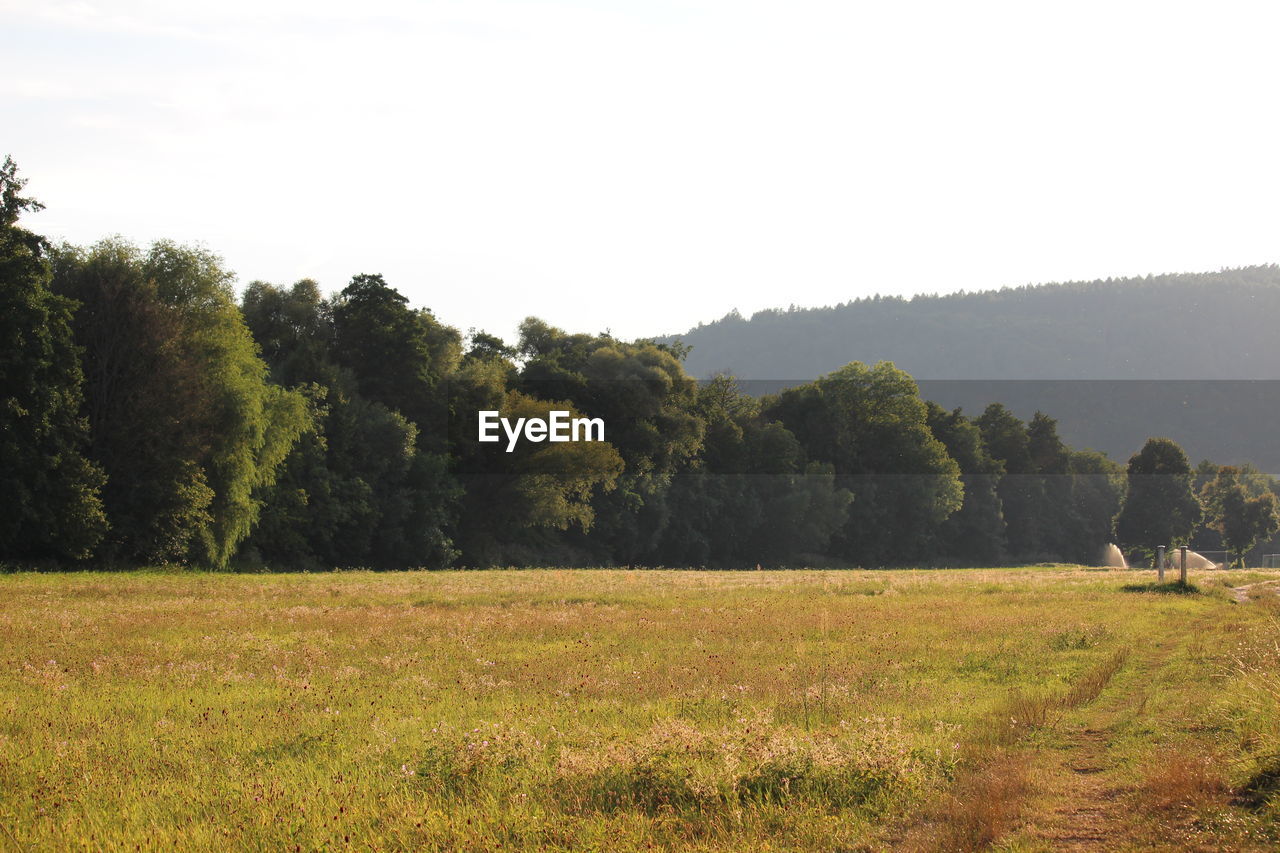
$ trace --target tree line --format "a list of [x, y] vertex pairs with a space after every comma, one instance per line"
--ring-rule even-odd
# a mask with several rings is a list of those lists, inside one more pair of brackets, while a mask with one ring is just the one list
[[[380, 275], [359, 275], [330, 297], [309, 279], [285, 286], [253, 281], [238, 298], [228, 269], [209, 251], [162, 241], [144, 250], [116, 238], [89, 247], [55, 246], [18, 224], [21, 213], [38, 209], [9, 159], [0, 172], [0, 452], [0, 560], [15, 564], [123, 566], [166, 563], [215, 568], [325, 569], [521, 565], [737, 566], [976, 564], [1054, 560], [1091, 563], [1116, 535], [1138, 553], [1212, 531], [1238, 554], [1276, 533], [1275, 481], [1247, 468], [1191, 467], [1176, 444], [1155, 438], [1123, 468], [1100, 453], [1067, 447], [1047, 414], [1023, 421], [997, 402], [975, 417], [922, 400], [913, 378], [890, 363], [854, 364], [758, 400], [727, 375], [698, 383], [686, 372], [681, 344], [569, 333], [530, 317], [511, 343], [481, 331], [465, 335], [410, 302]], [[604, 420], [605, 442], [521, 443], [513, 450], [476, 441], [478, 411], [545, 419], [553, 409]]]

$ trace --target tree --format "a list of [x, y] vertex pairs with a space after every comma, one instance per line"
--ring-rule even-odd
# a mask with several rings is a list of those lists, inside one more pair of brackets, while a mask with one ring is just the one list
[[1251, 496], [1242, 479], [1241, 469], [1231, 466], [1221, 466], [1214, 479], [1206, 483], [1201, 494], [1208, 526], [1219, 532], [1229, 553], [1229, 561], [1243, 565], [1245, 555], [1259, 540], [1268, 538], [1280, 530], [1279, 504], [1275, 495], [1268, 490]]
[[[1038, 482], [1037, 496], [1039, 501], [1032, 507], [1037, 517], [1036, 524], [1042, 538], [1041, 544], [1044, 552], [1059, 558], [1064, 557], [1077, 543], [1073, 542], [1073, 478], [1070, 474], [1071, 453], [1057, 433], [1057, 420], [1037, 410], [1027, 426], [1028, 450]], [[1105, 544], [1104, 540], [1088, 550], [1094, 554]]]
[[852, 494], [836, 486], [832, 465], [807, 461], [798, 440], [780, 423], [762, 418], [758, 401], [742, 393], [732, 377], [718, 376], [699, 389], [696, 413], [706, 426], [703, 446], [698, 457], [675, 473], [668, 497], [671, 519], [662, 536], [657, 561], [667, 565], [747, 567], [760, 564], [776, 566], [802, 563], [824, 552], [833, 534], [845, 524]]
[[54, 286], [60, 293], [75, 300], [74, 334], [84, 353], [86, 411], [91, 429], [91, 456], [109, 475], [102, 497], [112, 527], [102, 553], [108, 561], [162, 562], [184, 560], [198, 532], [209, 523], [213, 493], [203, 466], [206, 445], [213, 441], [213, 420], [196, 361], [185, 357], [181, 318], [161, 302], [155, 283], [143, 274], [143, 259], [136, 247], [121, 241], [103, 241], [88, 251], [62, 246], [54, 256]]
[[467, 352], [465, 358], [470, 360], [509, 359], [517, 354], [515, 348], [508, 346], [501, 338], [483, 331], [472, 331], [469, 336], [470, 347]]
[[1192, 471], [1186, 454], [1177, 443], [1167, 438], [1150, 438], [1138, 453], [1130, 458], [1127, 468], [1127, 493], [1115, 523], [1116, 534], [1120, 542], [1150, 557], [1158, 545], [1174, 546], [1187, 543], [1202, 519], [1203, 510], [1192, 488]]
[[112, 556], [141, 561], [185, 560], [217, 568], [225, 567], [255, 523], [261, 506], [258, 494], [273, 482], [277, 469], [301, 433], [311, 427], [305, 398], [267, 382], [267, 370], [234, 300], [231, 277], [217, 257], [203, 250], [159, 241], [145, 254], [125, 241], [104, 241], [86, 252], [66, 246], [55, 255], [54, 288], [80, 302], [74, 321], [76, 339], [85, 349], [87, 409], [94, 456], [110, 477], [103, 498], [112, 527]]
[[[510, 454], [496, 445], [467, 441], [468, 449], [460, 450], [461, 478], [466, 490], [462, 537], [463, 557], [468, 565], [491, 565], [502, 562], [539, 562], [542, 554], [555, 563], [562, 554], [554, 546], [549, 549], [545, 533], [575, 528], [583, 534], [590, 532], [598, 516], [593, 498], [613, 490], [624, 469], [624, 461], [612, 444], [606, 441], [578, 442], [520, 442]], [[509, 389], [492, 408], [509, 418], [547, 419], [552, 410], [568, 411], [573, 418], [579, 414], [568, 401], [543, 401]], [[469, 428], [462, 434], [476, 436], [476, 410], [469, 410], [464, 417]]]
[[363, 397], [354, 371], [337, 365], [333, 307], [314, 282], [305, 279], [286, 289], [257, 281], [246, 289], [243, 305], [246, 322], [261, 347], [275, 381], [299, 387], [314, 407], [317, 429], [300, 440], [286, 460], [277, 483], [265, 491], [262, 523], [246, 543], [246, 559], [289, 568], [371, 567], [376, 568], [442, 568], [459, 556], [448, 528], [455, 523], [460, 490], [444, 455], [418, 449], [418, 427], [396, 410]]
[[441, 324], [430, 311], [409, 309], [406, 298], [377, 275], [356, 275], [333, 302], [334, 361], [353, 372], [362, 396], [398, 412], [418, 428], [418, 449], [443, 454], [448, 446], [448, 405], [445, 381], [457, 368], [461, 355], [461, 337], [456, 329]]
[[220, 258], [204, 250], [161, 241], [153, 245], [145, 258], [144, 275], [155, 282], [162, 302], [181, 315], [188, 352], [210, 397], [210, 411], [215, 420], [214, 440], [210, 443], [204, 466], [214, 496], [210, 509], [211, 523], [201, 530], [191, 556], [196, 562], [220, 568], [226, 566], [256, 522], [261, 505], [255, 493], [271, 485], [281, 463], [300, 434], [314, 427], [303, 396], [267, 382], [267, 370], [236, 302], [232, 285], [235, 276], [224, 268]]
[[931, 432], [946, 448], [948, 453], [958, 464], [964, 489], [964, 500], [960, 510], [947, 519], [940, 528], [937, 554], [944, 559], [993, 564], [1003, 559], [1006, 549], [1005, 522], [998, 488], [1005, 466], [988, 452], [979, 428], [958, 409], [948, 412], [930, 401], [927, 405], [927, 421]]
[[1006, 468], [998, 488], [1008, 529], [1009, 551], [1019, 559], [1053, 559], [1087, 563], [1096, 560], [1098, 553], [1111, 539], [1112, 523], [1117, 511], [1120, 492], [1119, 468], [1102, 454], [1090, 451], [1074, 452], [1059, 438], [1056, 419], [1037, 411], [1026, 425], [1002, 404], [990, 404], [977, 422], [989, 451]]
[[1099, 451], [1071, 451], [1068, 465], [1071, 487], [1071, 502], [1063, 527], [1066, 534], [1063, 558], [1083, 564], [1093, 564], [1101, 552], [1113, 539], [1114, 520], [1121, 506], [1125, 488], [1125, 469]]
[[527, 359], [515, 388], [535, 399], [567, 401], [586, 416], [603, 418], [609, 442], [621, 456], [625, 466], [615, 489], [596, 497], [595, 524], [589, 539], [579, 532], [568, 531], [563, 544], [589, 553], [589, 559], [635, 565], [653, 559], [671, 515], [667, 497], [673, 475], [700, 451], [704, 424], [695, 412], [697, 383], [686, 374], [676, 354], [649, 341], [624, 342], [607, 335], [571, 335], [531, 317], [521, 325], [520, 353]]
[[887, 361], [870, 367], [856, 361], [811, 383], [786, 390], [776, 397], [765, 399], [764, 416], [777, 420], [795, 435], [811, 460], [833, 465], [837, 485], [854, 495], [847, 522], [833, 539], [832, 547], [840, 558], [860, 564], [901, 563], [931, 554], [941, 525], [964, 502], [960, 468], [928, 428], [926, 407], [912, 378]]
[[259, 347], [274, 382], [286, 388], [315, 382], [327, 386], [337, 383], [339, 372], [331, 357], [334, 336], [332, 306], [322, 295], [317, 282], [304, 278], [288, 288], [278, 287], [259, 281], [250, 282], [243, 295], [241, 309], [246, 323]]
[[81, 412], [83, 375], [70, 324], [74, 303], [51, 292], [46, 240], [16, 224], [22, 213], [42, 209], [38, 202], [20, 195], [26, 181], [19, 179], [15, 163], [7, 156], [0, 170], [0, 341], [5, 342], [0, 352], [0, 461], [0, 559], [59, 557], [77, 559], [89, 556], [108, 528], [99, 495], [105, 479], [102, 469], [87, 459], [88, 427]]
[[988, 405], [976, 422], [990, 456], [1002, 464], [1004, 472], [999, 481], [998, 492], [1006, 525], [1008, 548], [1012, 555], [1024, 559], [1042, 559], [1049, 556], [1047, 532], [1044, 528], [1046, 499], [1044, 479], [1039, 475], [1026, 424], [1000, 403]]

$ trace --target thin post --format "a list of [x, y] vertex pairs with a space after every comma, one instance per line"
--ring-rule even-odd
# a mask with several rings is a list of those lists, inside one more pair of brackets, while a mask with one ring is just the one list
[[1157, 556], [1158, 582], [1164, 582], [1165, 558], [1165, 545], [1157, 545]]
[[1181, 584], [1186, 585], [1187, 581], [1188, 553], [1188, 547], [1184, 545], [1180, 547], [1180, 580]]

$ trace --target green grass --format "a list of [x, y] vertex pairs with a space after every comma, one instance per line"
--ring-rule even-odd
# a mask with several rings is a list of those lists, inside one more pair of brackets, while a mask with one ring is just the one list
[[[1179, 653], [1189, 677], [1166, 672], [1181, 703], [1228, 696], [1204, 671], [1227, 678], [1232, 711], [1206, 743], [1254, 762], [1240, 770], [1267, 781], [1263, 745], [1275, 744], [1257, 662], [1236, 665], [1242, 635], [1261, 643], [1262, 610], [1232, 606], [1224, 594], [1136, 595], [1123, 592], [1139, 574], [1038, 567], [1019, 570], [742, 572], [533, 571], [263, 575], [155, 573], [9, 574], [0, 584], [0, 849], [119, 848], [519, 850], [741, 849], [873, 849], [906, 843], [933, 802], [1011, 749], [1031, 748], [1059, 717], [1096, 699], [1130, 654], [1182, 622], [1216, 620], [1239, 627]], [[1152, 733], [1133, 735], [1137, 756]], [[1025, 719], [1008, 732], [1010, 708]]]

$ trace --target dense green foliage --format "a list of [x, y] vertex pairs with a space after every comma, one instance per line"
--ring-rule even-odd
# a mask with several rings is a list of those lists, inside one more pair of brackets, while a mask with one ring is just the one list
[[795, 436], [780, 423], [763, 417], [757, 400], [743, 394], [731, 377], [718, 377], [699, 389], [695, 411], [706, 425], [702, 456], [677, 474], [669, 495], [670, 521], [661, 545], [659, 562], [674, 565], [720, 565], [783, 564], [824, 552], [833, 534], [845, 524], [852, 494], [837, 486], [832, 464], [806, 460], [805, 450]]
[[1217, 532], [1230, 556], [1241, 563], [1246, 555], [1262, 539], [1270, 537], [1280, 530], [1280, 515], [1277, 508], [1280, 504], [1275, 493], [1269, 489], [1258, 487], [1256, 478], [1249, 484], [1244, 479], [1244, 472], [1233, 466], [1221, 466], [1212, 479], [1203, 485], [1201, 499], [1206, 514], [1206, 525]]
[[927, 411], [929, 429], [959, 466], [965, 498], [960, 509], [946, 520], [938, 529], [938, 548], [941, 553], [962, 554], [979, 563], [997, 564], [1007, 557], [1006, 522], [1000, 491], [1005, 472], [1004, 464], [992, 456], [978, 426], [958, 409], [948, 412], [930, 401]]
[[1192, 471], [1185, 453], [1176, 443], [1166, 438], [1151, 438], [1127, 463], [1127, 492], [1122, 509], [1116, 520], [1117, 535], [1124, 541], [1138, 547], [1146, 554], [1154, 553], [1159, 544], [1172, 546], [1187, 544], [1203, 516], [1203, 510], [1192, 486]]
[[39, 208], [38, 202], [19, 196], [25, 182], [17, 178], [14, 162], [8, 157], [0, 168], [0, 349], [0, 513], [0, 558], [87, 557], [106, 531], [106, 521], [98, 494], [103, 482], [102, 470], [86, 458], [87, 425], [81, 413], [82, 373], [70, 327], [72, 303], [51, 293], [46, 241], [16, 224], [20, 213]]
[[[264, 518], [247, 544], [248, 562], [297, 567], [371, 566], [377, 567], [446, 565], [458, 555], [444, 529], [452, 521], [459, 490], [443, 454], [421, 450], [420, 428], [398, 411], [364, 395], [356, 370], [376, 374], [372, 352], [378, 345], [391, 350], [395, 343], [371, 344], [397, 322], [410, 339], [396, 355], [399, 371], [430, 373], [432, 363], [422, 333], [427, 319], [405, 307], [403, 299], [375, 277], [360, 277], [351, 293], [340, 297], [345, 334], [364, 340], [361, 357], [348, 357], [345, 367], [335, 357], [338, 324], [334, 304], [322, 297], [316, 284], [306, 279], [286, 289], [255, 282], [247, 287], [242, 304], [246, 322], [259, 342], [275, 382], [305, 389], [318, 426], [292, 449], [275, 484], [264, 491]], [[373, 393], [386, 394], [392, 378], [373, 385]], [[425, 393], [413, 402], [423, 410], [433, 404]]]
[[442, 452], [446, 447], [447, 416], [442, 385], [457, 367], [461, 354], [459, 332], [438, 322], [429, 311], [409, 309], [406, 298], [384, 281], [381, 275], [357, 275], [331, 304], [333, 348], [330, 352], [335, 363], [352, 371], [363, 397], [397, 411], [418, 428], [417, 443], [421, 449]]
[[[569, 333], [529, 317], [511, 345], [484, 331], [464, 336], [409, 300], [378, 274], [361, 274], [331, 297], [308, 279], [287, 287], [253, 281], [237, 303], [230, 273], [206, 250], [160, 242], [145, 251], [119, 239], [54, 250], [15, 223], [31, 207], [9, 161], [5, 167], [0, 246], [4, 465], [0, 473], [0, 560], [91, 558], [109, 564], [171, 562], [210, 567], [375, 568], [516, 565], [661, 565], [731, 567], [819, 565], [976, 564], [1036, 560], [1092, 562], [1112, 538], [1138, 551], [1216, 536], [1238, 556], [1275, 533], [1278, 484], [1250, 469], [1191, 468], [1180, 446], [1153, 438], [1124, 470], [1101, 453], [1067, 447], [1055, 418], [1038, 411], [1026, 421], [998, 402], [976, 417], [926, 401], [912, 376], [888, 361], [856, 362], [760, 399], [727, 374], [699, 383], [686, 371], [684, 344]], [[478, 441], [481, 410], [513, 419], [547, 419], [554, 410], [604, 424], [601, 441]], [[1209, 507], [1209, 526], [1192, 540], [1202, 515], [1199, 494]]]
[[627, 343], [605, 335], [569, 334], [532, 318], [522, 324], [518, 350], [525, 360], [516, 386], [537, 397], [568, 401], [585, 414], [602, 418], [609, 426], [608, 439], [618, 452], [625, 466], [615, 489], [599, 497], [596, 533], [588, 540], [583, 535], [568, 537], [568, 544], [575, 545], [593, 562], [634, 564], [651, 562], [671, 517], [667, 499], [673, 475], [697, 457], [703, 445], [705, 422], [695, 414], [697, 387], [673, 352], [646, 341]]
[[102, 555], [114, 559], [150, 561], [181, 560], [219, 567], [227, 565], [256, 522], [262, 505], [254, 493], [271, 485], [277, 469], [300, 434], [311, 427], [303, 395], [267, 381], [267, 371], [234, 298], [231, 275], [221, 268], [219, 260], [205, 251], [161, 242], [145, 253], [124, 242], [109, 239], [85, 251], [66, 246], [55, 253], [53, 289], [78, 304], [73, 325], [77, 341], [84, 349], [86, 410], [92, 438], [91, 456], [108, 474], [103, 496], [111, 533]]
[[764, 411], [790, 429], [815, 460], [834, 466], [837, 484], [854, 495], [848, 521], [839, 530], [832, 548], [837, 556], [856, 563], [879, 564], [928, 558], [940, 525], [962, 505], [963, 491], [958, 464], [928, 429], [926, 408], [911, 377], [884, 361], [871, 368], [856, 362], [812, 383], [787, 390], [777, 397], [765, 400]]

